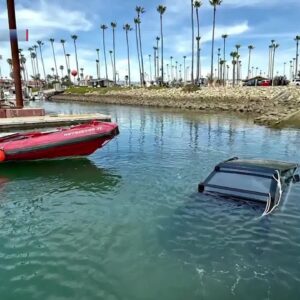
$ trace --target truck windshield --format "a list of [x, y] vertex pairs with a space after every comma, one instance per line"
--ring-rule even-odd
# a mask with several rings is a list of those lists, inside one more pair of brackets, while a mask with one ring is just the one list
[[206, 184], [205, 190], [210, 191], [217, 192], [228, 195], [242, 197], [259, 201], [267, 201], [271, 186], [272, 178], [268, 178], [245, 174], [228, 173], [220, 172], [216, 172], [210, 180]]

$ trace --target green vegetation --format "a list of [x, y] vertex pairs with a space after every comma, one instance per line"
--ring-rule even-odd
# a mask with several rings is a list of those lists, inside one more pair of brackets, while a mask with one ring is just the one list
[[106, 94], [107, 92], [114, 91], [122, 91], [127, 90], [130, 88], [118, 87], [98, 87], [98, 88], [83, 86], [78, 87], [76, 86], [71, 86], [65, 90], [65, 93], [75, 94], [79, 94], [81, 95], [89, 93], [91, 93]]
[[183, 92], [190, 93], [195, 92], [201, 89], [201, 88], [195, 85], [191, 84], [184, 86], [182, 89]]

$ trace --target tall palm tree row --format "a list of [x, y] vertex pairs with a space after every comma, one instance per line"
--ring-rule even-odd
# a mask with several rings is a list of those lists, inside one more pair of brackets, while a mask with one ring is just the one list
[[55, 70], [55, 74], [58, 79], [58, 72], [57, 68], [56, 57], [54, 47], [54, 40], [55, 42], [54, 38], [50, 38], [49, 40], [51, 44], [53, 55]]
[[108, 76], [107, 63], [106, 51], [105, 36], [105, 31], [108, 27], [104, 24], [100, 27], [102, 30], [102, 34], [103, 50], [104, 58], [105, 68], [106, 80], [108, 80]]
[[77, 41], [78, 37], [77, 35], [72, 35], [71, 38], [72, 38], [74, 43], [75, 57], [76, 64], [77, 74], [77, 79], [78, 83], [80, 81], [79, 72], [79, 66], [78, 61], [77, 48], [76, 39]]
[[115, 86], [116, 84], [116, 58], [115, 51], [116, 53], [115, 40], [115, 28], [117, 27], [117, 23], [115, 22], [111, 22], [111, 24], [113, 35], [113, 78]]
[[162, 17], [166, 10], [166, 6], [162, 5], [159, 5], [157, 8], [157, 10], [160, 15], [160, 21], [161, 41], [161, 81], [162, 85], [164, 81], [164, 47], [163, 26], [163, 19]]
[[199, 9], [202, 5], [202, 2], [198, 0], [196, 0], [194, 3], [195, 10], [196, 10], [197, 28], [197, 34], [196, 38], [197, 44], [197, 60], [196, 77], [196, 81], [198, 85], [200, 78], [200, 39], [201, 41], [200, 32], [199, 14]]
[[220, 6], [222, 2], [222, 0], [209, 0], [210, 3], [213, 7], [213, 21], [212, 38], [212, 42], [211, 59], [211, 77], [212, 81], [214, 77], [214, 50], [215, 34], [216, 16], [216, 12], [217, 6]]
[[143, 51], [142, 45], [141, 32], [141, 15], [145, 13], [145, 9], [144, 8], [140, 6], [136, 6], [137, 18], [139, 21], [137, 25], [138, 25], [138, 31], [139, 43], [139, 47], [141, 63], [141, 80], [143, 86], [145, 84], [144, 75], [144, 68]]
[[131, 86], [131, 78], [130, 61], [130, 54], [129, 41], [128, 34], [132, 29], [130, 25], [131, 24], [125, 24], [123, 27], [124, 31], [125, 29], [126, 38], [127, 52], [128, 68], [128, 74], [129, 86]]

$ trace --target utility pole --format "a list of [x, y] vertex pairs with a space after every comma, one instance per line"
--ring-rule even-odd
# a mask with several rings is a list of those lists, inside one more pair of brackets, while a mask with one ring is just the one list
[[14, 0], [7, 0], [8, 21], [9, 23], [10, 36], [11, 52], [12, 56], [13, 74], [15, 86], [16, 100], [16, 104], [17, 108], [23, 108], [23, 103], [22, 86], [20, 68], [20, 63], [19, 58], [17, 30], [15, 12], [15, 5]]

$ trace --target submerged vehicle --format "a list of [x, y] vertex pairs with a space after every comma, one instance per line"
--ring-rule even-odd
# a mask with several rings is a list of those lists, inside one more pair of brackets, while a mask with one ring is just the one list
[[102, 147], [119, 134], [118, 124], [112, 123], [108, 123], [96, 121], [89, 122], [90, 123], [63, 128], [48, 132], [40, 132], [18, 133], [2, 137], [0, 137], [0, 162], [33, 160], [59, 158], [78, 156], [86, 156], [91, 154]]
[[235, 157], [218, 164], [215, 168], [213, 172], [209, 175], [205, 181], [199, 184], [198, 189], [199, 193], [205, 193], [219, 195], [236, 200], [248, 200], [264, 204], [265, 206], [264, 215], [271, 213], [279, 204], [282, 198], [283, 194], [291, 183], [300, 182], [300, 176], [296, 172], [298, 168], [298, 163], [293, 163], [280, 161], [249, 159], [242, 159]]

